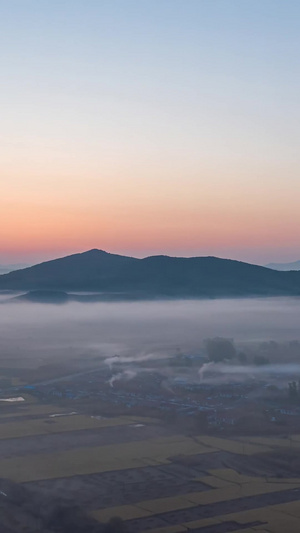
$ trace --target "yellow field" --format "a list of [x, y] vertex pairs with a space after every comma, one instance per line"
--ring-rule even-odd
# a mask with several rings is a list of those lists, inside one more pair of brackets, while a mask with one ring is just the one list
[[[224, 469], [212, 469], [208, 471], [210, 475], [196, 478], [193, 480], [209, 485], [213, 490], [185, 494], [181, 496], [139, 502], [134, 506], [136, 514], [140, 510], [142, 517], [159, 514], [165, 512], [191, 508], [197, 505], [205, 505], [224, 501], [237, 500], [236, 506], [238, 509], [238, 498], [253, 496], [294, 489], [300, 489], [300, 478], [280, 478], [256, 477], [242, 474], [232, 469], [222, 468]], [[211, 526], [225, 522], [234, 521], [241, 526], [235, 533], [300, 533], [300, 501], [260, 508], [217, 516], [150, 530], [148, 533], [178, 533]], [[274, 447], [286, 447], [286, 439], [270, 438], [248, 438], [243, 442], [233, 441], [228, 439], [199, 436], [196, 440], [202, 445], [212, 449], [224, 450], [239, 454], [250, 455], [264, 451], [270, 451]], [[116, 515], [116, 510], [125, 520], [126, 510], [119, 507], [98, 511], [96, 515], [98, 520], [104, 521]], [[258, 521], [262, 524], [248, 528], [246, 524]], [[300, 440], [297, 435], [294, 440], [295, 447], [300, 445]]]
[[186, 495], [179, 496], [156, 499], [138, 502], [138, 507], [145, 510], [145, 511], [155, 515], [160, 513], [189, 508], [194, 506], [194, 502], [189, 499], [190, 494], [184, 494]]
[[148, 512], [134, 505], [122, 505], [124, 506], [114, 507], [114, 515], [111, 514], [111, 509], [109, 508], [93, 512], [92, 514], [98, 521], [102, 522], [106, 522], [110, 520], [110, 518], [118, 516], [124, 520], [128, 520], [135, 519], [148, 516], [151, 516], [152, 513], [150, 511]]
[[229, 483], [229, 482], [219, 478], [212, 475], [210, 476], [203, 476], [199, 478], [194, 478], [193, 481], [203, 483], [211, 487], [212, 488], [221, 488], [226, 487], [232, 483]]
[[[182, 496], [158, 499], [146, 501], [142, 501], [135, 505], [134, 508], [139, 510], [140, 517], [144, 517], [161, 513], [166, 512], [193, 507], [196, 506], [194, 502], [188, 500], [188, 494]], [[93, 515], [101, 522], [106, 522], [111, 518], [115, 516], [119, 516], [123, 518], [126, 515], [128, 506], [124, 505], [126, 506], [113, 507], [99, 510], [94, 512]]]
[[[87, 474], [112, 470], [117, 470], [168, 463], [168, 457], [181, 454], [186, 455], [191, 455], [212, 452], [216, 450], [199, 444], [189, 437], [179, 436], [165, 437], [135, 442], [71, 450], [67, 452], [31, 455], [0, 460], [0, 468], [1, 476], [21, 482], [60, 477], [67, 477], [77, 474]], [[67, 418], [70, 422], [68, 429], [79, 429], [83, 426], [74, 427], [73, 420], [76, 416]], [[119, 418], [120, 423], [124, 423], [124, 418]], [[90, 420], [100, 423], [105, 421]], [[62, 425], [66, 422], [64, 418]], [[102, 427], [98, 425], [93, 427]], [[118, 419], [110, 419], [115, 421]], [[3, 426], [6, 428], [8, 424]]]
[[[140, 422], [140, 419], [136, 417], [119, 417], [98, 419], [94, 417], [83, 415], [71, 415], [73, 416], [58, 417], [52, 418], [48, 416], [44, 419], [18, 420], [6, 423], [1, 426], [0, 439], [19, 438], [28, 436], [67, 432], [69, 431], [90, 429], [133, 424]], [[45, 406], [39, 405], [32, 409], [30, 414], [36, 413], [39, 414], [39, 409], [41, 409], [41, 415]], [[52, 408], [53, 409], [48, 411], [54, 413], [60, 412]]]
[[230, 500], [251, 496], [275, 492], [287, 490], [300, 487], [300, 484], [283, 484], [261, 483], [249, 483], [241, 486], [233, 485], [223, 488], [209, 491], [193, 493], [189, 494], [188, 497], [195, 505], [204, 505]]
[[[229, 485], [225, 488], [217, 489], [213, 489], [209, 491], [190, 493], [180, 496], [143, 501], [138, 502], [133, 508], [140, 510], [140, 517], [158, 514], [168, 512], [194, 507], [197, 505], [205, 505], [225, 501], [236, 500], [243, 497], [263, 494], [287, 490], [291, 488], [300, 488], [300, 483], [294, 483], [293, 485], [286, 483], [270, 483], [266, 482], [252, 482], [241, 486], [235, 485]], [[119, 506], [96, 511], [94, 514], [99, 521], [106, 521], [115, 516], [120, 516], [125, 519], [128, 506]], [[239, 516], [246, 518], [245, 523], [255, 521], [252, 517], [249, 521], [247, 513], [253, 513], [258, 510], [254, 510], [243, 513], [236, 513], [235, 516], [237, 517], [235, 521], [239, 522]], [[214, 517], [214, 520], [222, 521], [222, 517]]]
[[300, 449], [300, 435], [296, 435], [290, 438], [262, 437], [249, 437], [239, 438], [239, 442], [246, 442], [256, 445], [260, 446], [260, 452], [263, 452], [266, 446], [277, 448], [279, 447], [283, 448], [287, 448]]
[[[236, 440], [207, 436], [189, 437], [182, 435], [174, 435], [169, 437], [165, 437], [93, 447], [88, 447], [53, 453], [35, 453], [33, 448], [32, 454], [0, 460], [0, 476], [9, 478], [18, 482], [24, 482], [100, 472], [122, 470], [147, 466], [169, 464], [171, 456], [187, 456], [225, 451], [248, 456], [290, 446], [290, 439], [267, 437], [249, 437]], [[244, 475], [230, 468], [207, 469], [205, 477], [195, 477], [192, 481], [206, 484], [211, 490], [192, 492], [178, 496], [141, 501], [133, 505], [128, 505], [96, 510], [91, 514], [103, 523], [116, 515], [125, 520], [137, 519], [180, 509], [187, 509], [200, 505], [206, 505], [234, 500], [238, 509], [238, 499], [253, 496], [299, 488], [300, 499], [300, 478], [273, 478]], [[50, 414], [70, 411], [50, 405], [38, 405], [33, 403], [25, 406], [25, 402], [13, 413], [0, 412], [0, 418], [18, 415], [19, 419], [13, 422], [3, 422], [0, 427], [0, 439], [19, 438], [29, 436], [71, 432], [71, 431], [115, 426], [158, 423], [158, 420], [139, 417], [122, 416], [114, 418], [99, 419], [79, 414], [51, 419]], [[290, 503], [271, 506], [206, 518], [150, 530], [148, 533], [179, 533], [212, 526], [230, 521], [236, 522], [244, 533], [300, 533], [300, 501]], [[23, 415], [45, 415], [42, 420], [22, 420]], [[296, 435], [291, 440], [291, 447], [300, 448], [300, 436]], [[248, 528], [248, 523], [260, 521], [261, 525]]]
[[204, 445], [213, 447], [219, 450], [225, 451], [233, 453], [240, 455], [252, 455], [257, 453], [266, 452], [272, 450], [269, 448], [270, 442], [266, 442], [265, 446], [257, 445], [255, 441], [250, 441], [250, 439], [244, 440], [246, 441], [232, 440], [223, 438], [208, 436], [198, 436], [197, 440]]
[[273, 509], [277, 511], [282, 512], [289, 515], [300, 518], [300, 500], [296, 501], [282, 504], [280, 504], [273, 506]]
[[[46, 415], [58, 413], [65, 413], [73, 411], [67, 408], [57, 407], [53, 405], [45, 404], [27, 404], [27, 402], [23, 402], [17, 405], [13, 405], [17, 408], [9, 412], [5, 409], [0, 409], [0, 419], [11, 417], [15, 417], [20, 418], [27, 415], [41, 415], [45, 414]], [[9, 405], [11, 406], [13, 404], [5, 404], [6, 406]]]
[[[232, 469], [225, 468], [223, 469], [212, 469], [208, 471], [213, 477], [216, 480], [226, 483], [234, 483], [239, 484], [253, 482], [265, 482], [267, 478], [261, 477], [243, 475]], [[294, 483], [298, 482], [296, 480]]]
[[[178, 526], [169, 526], [172, 527], [178, 527], [182, 529], [174, 529], [174, 532], [190, 531], [194, 529], [203, 528], [232, 521], [242, 526], [234, 533], [253, 533], [257, 532], [264, 533], [299, 533], [300, 529], [300, 501], [287, 503], [239, 512], [222, 515], [216, 517], [187, 522]], [[163, 528], [148, 530], [148, 533], [168, 533], [172, 531], [168, 526]], [[245, 524], [260, 521], [261, 525], [250, 527], [243, 527]]]
[[253, 526], [252, 531], [262, 531], [266, 530], [271, 533], [299, 533], [300, 529], [299, 513], [300, 509], [300, 501], [271, 506], [240, 512], [228, 514], [218, 517], [219, 520], [223, 522], [230, 521], [234, 521], [242, 525], [250, 522], [261, 521], [263, 525]]
[[221, 523], [218, 519], [214, 518], [203, 518], [205, 519], [201, 519], [189, 522], [182, 524], [185, 528], [186, 531], [187, 527], [189, 529], [195, 529], [208, 527], [213, 525], [217, 525]]

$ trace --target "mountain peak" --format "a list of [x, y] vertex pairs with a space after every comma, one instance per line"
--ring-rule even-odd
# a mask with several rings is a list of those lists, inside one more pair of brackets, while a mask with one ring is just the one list
[[90, 254], [94, 253], [101, 254], [105, 254], [109, 255], [109, 252], [105, 252], [107, 251], [100, 249], [95, 248], [88, 250], [84, 252], [81, 253], [84, 254]]
[[114, 254], [98, 249], [92, 249], [85, 252], [50, 261], [25, 269], [0, 276], [0, 289], [36, 291], [95, 291], [123, 296], [125, 294], [139, 298], [143, 296], [152, 297], [217, 297], [270, 295], [300, 295], [300, 274], [296, 272], [279, 272], [262, 267], [240, 262], [212, 257], [177, 258], [162, 255], [141, 259]]

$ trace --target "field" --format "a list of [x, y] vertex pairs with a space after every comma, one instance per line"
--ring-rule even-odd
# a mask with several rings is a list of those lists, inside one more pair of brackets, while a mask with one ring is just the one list
[[118, 417], [107, 419], [100, 419], [91, 416], [75, 415], [63, 416], [62, 414], [58, 417], [53, 418], [49, 413], [48, 416], [37, 419], [30, 419], [25, 421], [19, 420], [21, 421], [6, 422], [1, 428], [0, 439], [22, 438], [28, 436], [49, 434], [56, 433], [61, 433], [67, 431], [85, 430], [112, 426], [134, 424], [141, 422], [139, 418], [127, 417]]
[[[80, 505], [101, 523], [119, 515], [126, 523], [128, 533], [180, 533], [186, 531], [218, 533], [233, 532], [298, 533], [300, 529], [300, 472], [283, 460], [288, 450], [292, 453], [300, 453], [300, 436], [287, 437], [246, 437], [235, 439], [223, 437], [183, 435], [165, 427], [157, 420], [138, 417], [121, 416], [113, 418], [94, 417], [79, 413], [68, 416], [70, 409], [26, 402], [11, 409], [2, 409], [0, 415], [0, 477], [10, 479], [33, 491]], [[283, 459], [271, 469], [269, 464], [274, 454], [281, 454]]]

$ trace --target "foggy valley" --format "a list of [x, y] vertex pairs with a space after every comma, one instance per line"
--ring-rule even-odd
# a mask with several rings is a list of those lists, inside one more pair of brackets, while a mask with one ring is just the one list
[[183, 300], [84, 304], [68, 303], [61, 305], [7, 302], [7, 292], [0, 296], [0, 333], [1, 359], [20, 359], [22, 366], [36, 366], [38, 361], [58, 358], [63, 362], [67, 362], [68, 358], [79, 356], [108, 356], [117, 353], [138, 357], [140, 353], [151, 351], [172, 355], [178, 349], [187, 353], [197, 353], [202, 347], [203, 340], [209, 337], [228, 337], [244, 343], [278, 340], [288, 341], [299, 338], [300, 319], [299, 314], [300, 298], [274, 298], [218, 300]]
[[[0, 296], [0, 469], [0, 507], [3, 521], [9, 533], [23, 531], [24, 523], [32, 532], [135, 533], [161, 526], [164, 522], [202, 520], [202, 505], [187, 510], [184, 519], [177, 510], [177, 498], [185, 493], [191, 498], [208, 490], [207, 479], [219, 484], [209, 473], [237, 471], [239, 476], [249, 476], [255, 495], [249, 501], [250, 506], [267, 502], [267, 496], [258, 496], [257, 476], [262, 473], [275, 479], [289, 478], [288, 484], [277, 485], [271, 502], [293, 502], [297, 496], [297, 478], [300, 474], [300, 463], [295, 460], [296, 450], [285, 451], [288, 444], [282, 436], [283, 432], [296, 440], [300, 427], [300, 385], [299, 298], [282, 298], [76, 303], [31, 303], [15, 298], [15, 293], [5, 291]], [[135, 503], [141, 499], [163, 502], [162, 510], [151, 517]], [[228, 523], [227, 515], [234, 510], [230, 501], [221, 504], [225, 527]], [[176, 515], [172, 519], [163, 503], [167, 499]], [[270, 434], [281, 447], [272, 449]], [[251, 450], [251, 461], [245, 453], [245, 446]], [[270, 484], [262, 489], [269, 495]], [[210, 511], [213, 515], [218, 508], [214, 505]], [[200, 475], [198, 485], [193, 479]]]

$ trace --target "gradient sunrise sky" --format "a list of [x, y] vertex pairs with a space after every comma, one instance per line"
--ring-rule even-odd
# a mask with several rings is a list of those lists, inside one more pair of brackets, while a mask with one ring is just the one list
[[0, 263], [33, 262], [93, 248], [139, 256], [162, 253], [177, 255], [215, 255], [261, 263], [300, 259], [299, 95], [300, 91], [300, 1], [285, 0], [0, 0], [1, 115], [0, 126], [1, 203], [0, 208]]

